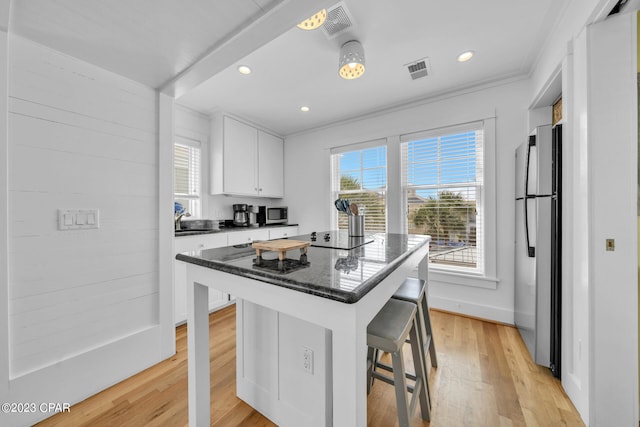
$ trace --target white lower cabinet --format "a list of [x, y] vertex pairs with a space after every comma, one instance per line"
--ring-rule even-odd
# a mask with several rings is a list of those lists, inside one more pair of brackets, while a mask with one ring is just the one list
[[228, 232], [228, 245], [231, 246], [233, 245], [248, 244], [258, 240], [269, 240], [269, 230], [265, 229], [248, 229], [248, 230]]
[[269, 240], [279, 239], [286, 238], [297, 235], [299, 232], [298, 226], [288, 226], [286, 227], [280, 227], [269, 229]]
[[[174, 260], [175, 269], [174, 272], [174, 321], [176, 325], [186, 322], [187, 316], [187, 299], [186, 264], [180, 261]], [[214, 248], [227, 246], [227, 233], [217, 233], [215, 234], [205, 234], [193, 236], [187, 236], [175, 238], [175, 254], [179, 253], [210, 248]], [[209, 310], [212, 311], [225, 305], [231, 301], [229, 294], [210, 288], [209, 293]]]

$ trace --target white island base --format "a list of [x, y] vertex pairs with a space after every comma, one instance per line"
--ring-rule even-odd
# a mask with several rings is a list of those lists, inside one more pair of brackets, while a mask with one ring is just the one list
[[[208, 256], [221, 257], [235, 248], [212, 249], [195, 255], [181, 254], [179, 258], [187, 261], [189, 426], [206, 426], [210, 425], [210, 407], [217, 404], [215, 394], [211, 395], [208, 308], [209, 287], [235, 295], [238, 301], [237, 350], [237, 393], [241, 398], [282, 427], [316, 426], [363, 427], [367, 426], [366, 365], [366, 330], [368, 324], [405, 279], [418, 269], [420, 279], [427, 280], [428, 238], [416, 243], [407, 256], [389, 268], [383, 262], [387, 275], [355, 303], [342, 302], [247, 277], [251, 272], [247, 269], [245, 276], [223, 272], [218, 268], [229, 268], [219, 262], [211, 262], [211, 267], [196, 264], [208, 265]], [[384, 261], [388, 263], [387, 254], [393, 254], [392, 242], [408, 243], [404, 236], [390, 234], [365, 248], [385, 255]], [[316, 252], [314, 260], [317, 269], [331, 268], [342, 255], [341, 251], [322, 248]], [[301, 356], [302, 346], [313, 350], [313, 375], [303, 371]], [[321, 262], [324, 256], [326, 268]], [[251, 262], [242, 258], [240, 262]]]
[[282, 426], [298, 426], [323, 427], [331, 425], [331, 333], [328, 329], [250, 302], [239, 298], [236, 302], [236, 334], [237, 396], [274, 422]]

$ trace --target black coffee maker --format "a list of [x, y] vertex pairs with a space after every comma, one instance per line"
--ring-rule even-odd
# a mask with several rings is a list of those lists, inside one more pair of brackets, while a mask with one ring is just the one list
[[233, 218], [233, 222], [234, 226], [238, 226], [243, 227], [249, 225], [249, 219], [248, 204], [234, 204], [233, 207], [234, 213]]

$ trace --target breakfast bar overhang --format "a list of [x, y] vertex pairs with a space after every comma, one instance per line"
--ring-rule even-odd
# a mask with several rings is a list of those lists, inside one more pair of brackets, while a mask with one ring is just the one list
[[[367, 425], [366, 370], [366, 326], [407, 277], [414, 274], [417, 268], [420, 279], [426, 280], [430, 236], [381, 233], [368, 235], [366, 243], [350, 249], [312, 246], [308, 248], [306, 265], [278, 271], [262, 267], [256, 260], [256, 251], [249, 245], [203, 250], [180, 254], [176, 258], [187, 263], [189, 426], [209, 426], [211, 405], [208, 300], [209, 287], [234, 295], [238, 302], [246, 301], [325, 328], [330, 334], [330, 364], [327, 425], [339, 427], [363, 427]], [[294, 236], [292, 240], [308, 240], [309, 236]], [[341, 241], [350, 239], [338, 231]], [[273, 422], [286, 424], [282, 419]]]

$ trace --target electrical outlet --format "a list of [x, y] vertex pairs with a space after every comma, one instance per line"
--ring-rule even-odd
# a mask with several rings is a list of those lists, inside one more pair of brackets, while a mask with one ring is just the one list
[[311, 374], [313, 374], [313, 350], [306, 347], [302, 347], [302, 355], [303, 369], [307, 372]]

